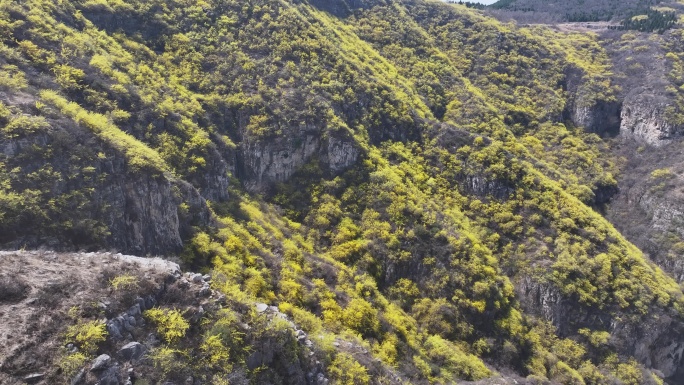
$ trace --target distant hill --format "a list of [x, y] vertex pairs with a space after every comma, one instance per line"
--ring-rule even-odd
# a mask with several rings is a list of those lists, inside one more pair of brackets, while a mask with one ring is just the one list
[[651, 6], [671, 2], [667, 0], [598, 0], [594, 1], [578, 0], [566, 0], [562, 1], [552, 0], [501, 0], [489, 6], [492, 8], [511, 11], [540, 13], [540, 17], [545, 14], [559, 18], [563, 21], [604, 21], [620, 19], [639, 10], [644, 10]]

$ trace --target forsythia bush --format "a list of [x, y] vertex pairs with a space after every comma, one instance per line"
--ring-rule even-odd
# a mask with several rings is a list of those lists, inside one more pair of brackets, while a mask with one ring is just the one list
[[156, 324], [158, 333], [169, 343], [172, 343], [183, 337], [190, 325], [183, 317], [181, 313], [178, 310], [155, 308], [145, 311], [144, 316]]
[[106, 326], [103, 322], [97, 321], [92, 321], [90, 322], [82, 323], [75, 325], [69, 327], [66, 334], [67, 340], [71, 341], [81, 349], [81, 351], [88, 355], [91, 355], [95, 353], [97, 349], [97, 345], [105, 340], [107, 335]]

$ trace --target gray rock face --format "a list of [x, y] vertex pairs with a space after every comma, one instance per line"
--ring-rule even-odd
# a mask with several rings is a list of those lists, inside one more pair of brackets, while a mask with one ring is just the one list
[[509, 186], [497, 180], [491, 180], [482, 175], [469, 175], [463, 178], [462, 185], [467, 193], [482, 197], [490, 195], [498, 199], [506, 199], [514, 190]]
[[604, 330], [610, 332], [612, 336], [609, 343], [615, 346], [619, 352], [634, 357], [646, 367], [658, 370], [667, 378], [677, 379], [684, 371], [684, 325], [665, 314], [645, 317], [642, 322], [630, 322], [626, 320], [614, 319], [607, 310], [589, 308], [563, 296], [561, 292], [551, 284], [535, 282], [532, 278], [526, 277], [517, 283], [516, 287], [523, 309], [552, 323], [557, 329], [559, 336], [575, 335], [578, 329], [586, 327], [595, 330]]
[[542, 284], [535, 281], [530, 277], [524, 277], [517, 286], [519, 296], [522, 300], [523, 307], [534, 311], [543, 318], [549, 321], [556, 327], [562, 326], [567, 321], [565, 318], [570, 308], [564, 305], [565, 300], [559, 290], [549, 284]]
[[684, 380], [684, 332], [684, 326], [679, 322], [674, 320], [668, 315], [663, 315], [657, 318], [651, 317], [645, 322], [637, 325], [620, 322], [615, 322], [612, 331], [614, 335], [613, 341], [620, 350], [631, 352], [636, 359], [647, 367], [653, 368], [661, 372], [665, 378], [671, 380], [671, 384], [682, 384]]
[[97, 371], [102, 370], [107, 368], [111, 361], [111, 357], [109, 355], [103, 354], [94, 359], [92, 363], [90, 370], [93, 371]]
[[620, 104], [616, 102], [604, 102], [602, 101], [595, 104], [585, 106], [585, 105], [575, 106], [572, 110], [571, 119], [576, 126], [584, 127], [587, 131], [595, 133], [601, 136], [613, 136], [619, 133], [621, 122]]
[[[206, 163], [206, 171], [199, 173], [196, 177], [189, 180], [193, 185], [198, 187], [201, 192], [201, 196], [205, 199], [220, 202], [229, 199], [228, 191], [229, 183], [229, 175], [235, 175], [234, 162], [233, 163], [234, 155], [229, 151], [211, 146], [205, 159]], [[214, 140], [215, 143], [220, 142], [220, 140]]]
[[664, 97], [656, 95], [642, 88], [638, 88], [629, 93], [624, 100], [621, 115], [621, 119], [620, 134], [654, 146], [660, 146], [668, 143], [676, 137], [684, 134], [684, 127], [679, 127], [667, 121], [666, 117], [667, 115], [666, 111], [670, 104]]
[[570, 96], [563, 114], [565, 119], [569, 119], [576, 126], [584, 127], [587, 131], [595, 133], [601, 136], [613, 136], [619, 134], [620, 124], [620, 104], [614, 101], [596, 100], [595, 101], [591, 87], [584, 83], [584, 73], [578, 69], [574, 68], [569, 68], [566, 72], [566, 86]]
[[193, 274], [191, 278], [193, 283], [201, 283], [203, 280], [202, 275], [200, 274]]
[[122, 377], [119, 371], [119, 365], [113, 365], [105, 370], [101, 371], [98, 377], [98, 385], [121, 385], [123, 382]]
[[126, 361], [134, 360], [138, 360], [143, 356], [144, 352], [144, 346], [137, 342], [132, 342], [127, 344], [120, 349], [118, 353], [121, 358]]
[[247, 187], [254, 191], [264, 188], [270, 183], [285, 182], [315, 154], [319, 152], [321, 146], [319, 137], [314, 131], [309, 134], [305, 133], [301, 136], [285, 138], [277, 138], [273, 140], [243, 143], [243, 164]]
[[270, 138], [264, 141], [246, 140], [241, 144], [241, 155], [239, 159], [240, 169], [238, 173], [248, 189], [254, 191], [262, 190], [272, 184], [286, 181], [305, 164], [315, 159], [319, 161], [324, 171], [333, 175], [343, 171], [355, 163], [361, 153], [355, 146], [352, 139], [330, 134], [324, 136], [319, 128], [304, 125], [287, 137]]
[[[91, 206], [73, 215], [81, 220], [99, 223], [106, 227], [109, 235], [99, 240], [103, 247], [115, 248], [125, 253], [140, 255], [160, 255], [177, 253], [182, 250], [182, 239], [190, 234], [191, 230], [189, 223], [194, 220], [198, 223], [210, 224], [211, 216], [204, 199], [195, 187], [170, 175], [154, 175], [150, 172], [132, 172], [124, 156], [119, 153], [90, 163], [98, 180], [96, 184], [86, 179], [68, 184], [64, 182], [56, 182], [54, 187], [55, 195], [92, 188]], [[10, 159], [19, 158], [34, 146], [45, 148], [56, 146], [62, 151], [67, 151], [57, 144], [62, 136], [83, 137], [83, 132], [69, 132], [72, 128], [65, 128], [65, 132], [58, 132], [53, 135], [40, 135], [27, 138], [0, 140], [0, 153]], [[56, 154], [51, 164], [38, 159], [31, 163], [22, 164], [29, 169], [49, 167], [59, 170], [69, 164], [69, 154]], [[16, 239], [16, 244], [26, 244], [31, 247], [43, 245], [46, 241], [40, 237], [49, 238], [49, 234], [41, 234], [25, 239]], [[183, 202], [190, 206], [190, 210], [186, 210], [192, 218], [179, 218], [179, 205]], [[215, 193], [210, 196], [218, 198], [226, 198]], [[216, 188], [220, 190], [223, 186], [219, 183]], [[102, 151], [111, 152], [103, 146]], [[17, 236], [29, 236], [21, 233]], [[68, 143], [75, 146], [79, 143]]]
[[[679, 282], [684, 282], [684, 260], [677, 244], [684, 238], [684, 196], [683, 192], [684, 180], [681, 176], [683, 172], [681, 144], [674, 143], [652, 151], [635, 154], [621, 184], [619, 193], [610, 204], [607, 217], [611, 222], [652, 260]], [[667, 170], [667, 176], [663, 178], [655, 178], [651, 175], [654, 170]], [[630, 148], [629, 152], [637, 151]]]
[[327, 163], [332, 174], [335, 174], [343, 171], [353, 165], [359, 157], [360, 153], [359, 149], [354, 146], [352, 142], [343, 140], [335, 137], [328, 138], [327, 153]]
[[143, 254], [147, 252], [158, 254], [166, 250], [177, 250], [183, 246], [179, 231], [177, 208], [173, 199], [171, 191], [172, 183], [164, 178], [155, 178], [143, 176], [137, 181], [122, 180], [120, 184], [109, 186], [102, 190], [103, 195], [111, 197], [112, 207], [117, 209], [112, 210], [112, 214], [116, 228], [112, 232], [114, 238], [113, 243], [117, 245], [126, 245], [121, 249], [138, 254]]

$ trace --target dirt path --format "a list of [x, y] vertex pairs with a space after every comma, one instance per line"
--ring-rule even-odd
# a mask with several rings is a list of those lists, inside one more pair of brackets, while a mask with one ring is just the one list
[[571, 22], [569, 23], [543, 24], [521, 24], [522, 27], [526, 27], [543, 26], [551, 28], [563, 32], [601, 32], [609, 30], [612, 27], [618, 27], [621, 25], [617, 23], [607, 22]]

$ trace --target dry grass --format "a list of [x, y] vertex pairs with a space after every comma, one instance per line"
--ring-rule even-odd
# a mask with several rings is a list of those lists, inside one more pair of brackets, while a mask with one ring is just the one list
[[26, 297], [30, 291], [30, 285], [20, 277], [10, 274], [2, 274], [0, 277], [0, 303], [11, 303], [20, 301]]

